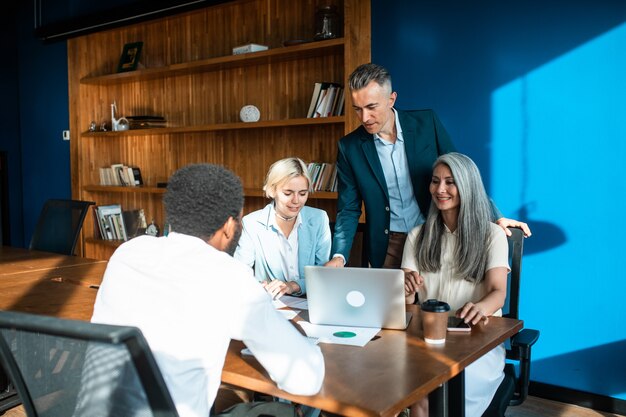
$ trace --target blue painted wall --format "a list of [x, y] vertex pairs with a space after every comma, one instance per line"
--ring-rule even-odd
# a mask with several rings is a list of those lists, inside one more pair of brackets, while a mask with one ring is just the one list
[[13, 43], [7, 42], [0, 43], [1, 56], [13, 58], [4, 60], [0, 85], [2, 92], [0, 119], [4, 134], [0, 140], [0, 150], [5, 150], [9, 153], [11, 244], [15, 246], [27, 246], [44, 201], [50, 198], [71, 198], [69, 141], [62, 141], [62, 131], [68, 129], [69, 119], [67, 68], [67, 51], [65, 42], [44, 44], [33, 36], [33, 2], [20, 2], [3, 15], [8, 24], [2, 25], [2, 38], [13, 39]]
[[19, 137], [20, 120], [18, 106], [19, 101], [18, 78], [18, 58], [16, 14], [15, 5], [6, 5], [7, 9], [6, 13], [0, 13], [0, 55], [3, 63], [0, 67], [0, 124], [2, 128], [0, 136], [0, 151], [5, 152], [7, 156], [7, 166], [3, 168], [8, 180], [8, 211], [1, 214], [8, 217], [9, 221], [8, 239], [2, 242], [6, 245], [14, 243], [19, 246], [23, 242], [22, 229], [21, 158], [21, 147]]
[[541, 329], [541, 338], [535, 347], [532, 380], [626, 400], [626, 303], [626, 275], [623, 271], [621, 218], [626, 205], [626, 3], [621, 1], [552, 1], [528, 0], [523, 2], [483, 1], [393, 1], [372, 0], [372, 60], [391, 69], [400, 109], [434, 108], [462, 152], [474, 157], [483, 172], [489, 192], [505, 215], [528, 221], [534, 233], [525, 246], [520, 314], [528, 327]]

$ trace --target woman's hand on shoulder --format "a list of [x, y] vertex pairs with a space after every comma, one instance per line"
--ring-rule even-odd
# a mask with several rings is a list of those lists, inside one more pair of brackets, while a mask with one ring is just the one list
[[524, 234], [524, 237], [530, 237], [532, 234], [529, 227], [526, 223], [516, 220], [502, 217], [496, 221], [496, 224], [502, 228], [505, 232], [507, 236], [511, 236], [511, 232], [508, 229], [509, 227], [518, 228], [522, 230]]

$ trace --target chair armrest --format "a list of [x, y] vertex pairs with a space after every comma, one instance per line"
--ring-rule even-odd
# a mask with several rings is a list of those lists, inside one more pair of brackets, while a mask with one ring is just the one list
[[511, 400], [509, 405], [519, 405], [524, 401], [528, 394], [528, 388], [530, 376], [531, 349], [538, 339], [540, 334], [538, 330], [530, 329], [523, 329], [511, 338], [511, 348], [516, 354], [520, 363], [520, 372], [517, 381], [515, 394]]
[[540, 332], [538, 330], [530, 329], [523, 329], [518, 333], [511, 338], [511, 347], [517, 349], [519, 353], [520, 360], [529, 360], [530, 358], [531, 347], [536, 343], [539, 337]]

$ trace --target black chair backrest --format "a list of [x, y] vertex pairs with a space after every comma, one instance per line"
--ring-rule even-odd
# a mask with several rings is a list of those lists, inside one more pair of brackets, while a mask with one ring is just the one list
[[508, 229], [512, 232], [512, 236], [508, 237], [509, 253], [509, 263], [511, 270], [508, 276], [507, 290], [508, 294], [503, 310], [503, 316], [506, 317], [518, 319], [519, 317], [519, 302], [520, 288], [521, 272], [523, 249], [524, 238], [522, 230], [517, 228]]
[[20, 397], [27, 415], [31, 417], [86, 417], [97, 416], [178, 417], [175, 407], [156, 362], [146, 341], [139, 329], [132, 327], [106, 325], [20, 313], [1, 311], [0, 316], [0, 358]]
[[38, 250], [69, 255], [73, 255], [82, 225], [90, 205], [96, 204], [94, 202], [73, 200], [50, 199], [44, 204], [32, 237], [29, 248], [34, 250]]

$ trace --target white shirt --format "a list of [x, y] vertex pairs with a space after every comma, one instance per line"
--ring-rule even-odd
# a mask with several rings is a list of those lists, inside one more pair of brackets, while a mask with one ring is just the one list
[[275, 214], [276, 214], [275, 208], [271, 207], [270, 211], [269, 224], [276, 237], [275, 244], [279, 252], [281, 265], [286, 276], [286, 281], [296, 281], [300, 280], [298, 253], [298, 230], [302, 223], [301, 215], [298, 215], [293, 221], [295, 223], [289, 237], [286, 237], [277, 223]]
[[320, 349], [297, 332], [293, 326], [274, 309], [269, 296], [253, 276], [250, 268], [196, 237], [171, 232], [167, 237], [142, 236], [131, 240], [119, 247], [110, 259], [94, 307], [93, 322], [136, 326], [140, 328], [151, 348], [181, 417], [194, 416], [208, 416], [219, 386], [226, 352], [231, 339], [243, 340], [281, 390], [299, 395], [312, 395], [319, 391], [324, 375], [324, 361]]
[[[431, 298], [446, 301], [451, 307], [450, 314], [452, 315], [468, 301], [477, 302], [483, 298], [487, 293], [484, 279], [479, 282], [469, 281], [459, 276], [456, 270], [456, 260], [454, 256], [454, 252], [457, 242], [456, 232], [452, 233], [446, 226], [442, 240], [441, 269], [435, 272], [420, 271], [417, 264], [416, 254], [417, 248], [416, 244], [419, 231], [423, 225], [415, 228], [408, 234], [404, 249], [402, 262], [401, 266], [417, 272], [424, 277], [424, 286], [420, 288], [418, 295], [421, 302]], [[508, 268], [508, 244], [506, 235], [502, 228], [490, 222], [490, 235], [489, 244], [486, 249], [488, 253], [485, 271], [498, 267]], [[498, 310], [493, 316], [502, 316], [502, 311]]]

